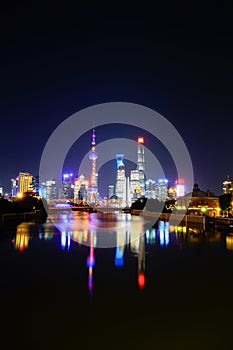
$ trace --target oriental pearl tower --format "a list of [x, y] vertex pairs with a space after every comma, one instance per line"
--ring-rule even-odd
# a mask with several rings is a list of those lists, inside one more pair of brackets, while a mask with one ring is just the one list
[[89, 188], [89, 202], [92, 204], [96, 203], [98, 199], [98, 175], [96, 172], [96, 161], [98, 157], [96, 150], [95, 152], [96, 139], [95, 135], [95, 131], [93, 128], [92, 133], [92, 141], [91, 143], [92, 147], [90, 152], [89, 153], [89, 158], [91, 161], [91, 182]]

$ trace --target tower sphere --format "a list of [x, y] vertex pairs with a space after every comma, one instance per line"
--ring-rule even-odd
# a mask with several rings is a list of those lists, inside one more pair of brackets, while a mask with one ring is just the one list
[[89, 154], [89, 159], [92, 160], [96, 160], [98, 157], [97, 153], [94, 151], [90, 151]]

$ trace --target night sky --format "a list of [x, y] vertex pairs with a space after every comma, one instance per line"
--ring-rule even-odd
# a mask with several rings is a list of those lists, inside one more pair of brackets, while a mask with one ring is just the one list
[[[0, 15], [1, 43], [1, 94], [0, 105], [1, 123], [0, 152], [0, 184], [9, 192], [11, 178], [16, 177], [19, 171], [24, 170], [38, 176], [40, 158], [47, 140], [56, 127], [69, 116], [82, 109], [99, 103], [119, 101], [137, 103], [153, 109], [161, 114], [173, 124], [184, 140], [192, 158], [194, 168], [195, 180], [203, 190], [209, 189], [217, 194], [222, 194], [222, 182], [228, 174], [233, 179], [232, 145], [233, 89], [233, 76], [232, 21], [230, 9], [224, 5], [214, 8], [185, 6], [171, 8], [167, 5], [163, 8], [158, 5], [153, 9], [149, 2], [131, 6], [116, 6], [97, 3], [93, 5], [72, 7], [67, 5], [63, 7], [56, 2], [51, 2], [45, 6], [25, 1], [16, 5], [10, 4], [2, 7]], [[97, 135], [97, 143], [113, 136], [113, 131], [99, 128]], [[80, 162], [80, 154], [88, 152], [89, 142], [88, 136], [83, 141], [77, 160], [77, 170]], [[132, 131], [119, 127], [117, 137], [132, 137]], [[66, 166], [75, 173], [75, 153], [71, 152], [72, 156]], [[148, 135], [148, 144], [155, 153], [161, 150]], [[163, 150], [157, 157], [163, 158]], [[167, 174], [173, 179], [175, 174]]]

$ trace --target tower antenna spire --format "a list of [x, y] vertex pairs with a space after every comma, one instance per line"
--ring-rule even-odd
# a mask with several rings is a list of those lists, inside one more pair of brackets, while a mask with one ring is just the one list
[[97, 153], [95, 149], [96, 143], [95, 129], [93, 127], [92, 133], [91, 150], [89, 153], [89, 158], [91, 161], [91, 181], [89, 189], [89, 199], [90, 203], [94, 203], [96, 202], [98, 198], [98, 176], [96, 172], [96, 161], [98, 157]]

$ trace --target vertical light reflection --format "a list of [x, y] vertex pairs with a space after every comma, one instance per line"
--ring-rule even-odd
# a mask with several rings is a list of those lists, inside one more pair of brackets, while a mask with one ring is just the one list
[[68, 232], [67, 241], [67, 249], [69, 252], [70, 248], [70, 238], [71, 232]]
[[165, 239], [165, 244], [167, 247], [170, 241], [169, 230], [169, 222], [165, 222], [164, 231], [165, 235], [164, 233]]
[[93, 269], [95, 265], [94, 248], [94, 243], [96, 238], [95, 237], [95, 233], [96, 232], [92, 231], [89, 233], [90, 237], [90, 249], [89, 254], [87, 258], [88, 276], [88, 286], [89, 294], [92, 295], [93, 293]]
[[66, 232], [64, 231], [62, 231], [61, 236], [61, 242], [60, 246], [61, 244], [61, 249], [64, 250], [66, 246]]
[[124, 264], [124, 260], [123, 255], [124, 257], [124, 251], [125, 247], [126, 237], [125, 229], [124, 227], [122, 228], [118, 228], [117, 232], [116, 233], [116, 245], [117, 243], [115, 258], [115, 266], [118, 267], [123, 266]]
[[16, 235], [14, 241], [14, 247], [15, 249], [20, 251], [21, 252], [28, 248], [29, 244], [30, 234], [30, 226], [34, 225], [32, 224], [34, 223], [27, 222], [23, 222], [17, 226]]
[[233, 250], [233, 236], [227, 236], [226, 234], [226, 249], [229, 250]]
[[164, 246], [167, 247], [169, 245], [170, 241], [169, 226], [169, 222], [166, 222], [160, 221], [158, 230], [160, 246]]
[[124, 258], [123, 260], [124, 248], [122, 247], [116, 247], [115, 261], [115, 265], [116, 267], [120, 267], [124, 265]]
[[145, 235], [141, 235], [143, 236], [140, 236], [139, 250], [138, 261], [138, 285], [140, 289], [144, 289], [146, 280], [145, 277]]
[[164, 244], [164, 233], [161, 229], [159, 232], [160, 246], [163, 246]]

